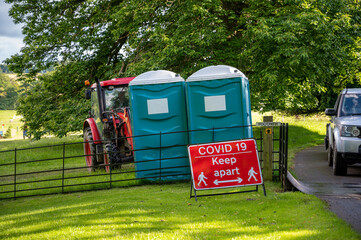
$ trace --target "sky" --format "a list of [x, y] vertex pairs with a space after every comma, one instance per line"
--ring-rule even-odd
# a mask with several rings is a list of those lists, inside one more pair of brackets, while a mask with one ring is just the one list
[[23, 38], [21, 26], [20, 24], [15, 25], [12, 18], [8, 14], [11, 5], [4, 2], [4, 0], [0, 0], [0, 64], [2, 64], [5, 59], [10, 57], [15, 54], [20, 52], [21, 48], [23, 45]]

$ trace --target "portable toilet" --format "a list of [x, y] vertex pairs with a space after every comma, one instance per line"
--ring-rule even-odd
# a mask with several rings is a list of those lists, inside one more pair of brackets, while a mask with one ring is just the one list
[[221, 65], [206, 67], [196, 72], [189, 77], [186, 82], [187, 102], [189, 137], [190, 144], [224, 141], [248, 138], [253, 138], [252, 127], [249, 82], [245, 75], [240, 71], [233, 67]]
[[188, 138], [187, 131], [186, 98], [185, 100], [185, 80], [174, 72], [163, 70], [145, 72], [134, 79], [129, 84], [132, 125], [135, 161], [136, 176], [138, 179], [157, 180], [175, 180], [190, 179], [189, 163], [187, 151]]

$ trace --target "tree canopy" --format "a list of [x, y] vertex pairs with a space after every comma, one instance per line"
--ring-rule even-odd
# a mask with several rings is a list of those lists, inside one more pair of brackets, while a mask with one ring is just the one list
[[[5, 0], [12, 5], [10, 13], [16, 23], [24, 23], [23, 31], [25, 47], [20, 52], [6, 61], [12, 71], [19, 73], [23, 82], [36, 82], [35, 86], [20, 101], [19, 112], [24, 116], [30, 129], [41, 134], [49, 130], [60, 136], [82, 127], [81, 122], [86, 116], [88, 106], [82, 99], [84, 88], [82, 82], [87, 79], [109, 79], [115, 77], [135, 76], [149, 70], [164, 69], [180, 73], [183, 78], [206, 66], [224, 64], [238, 68], [249, 78], [252, 96], [252, 107], [257, 110], [281, 109], [291, 112], [307, 112], [318, 111], [333, 105], [335, 95], [344, 87], [360, 86], [361, 52], [361, 5], [355, 0], [158, 0], [147, 1], [141, 0], [59, 0], [55, 1], [41, 0]], [[52, 66], [56, 67], [53, 73], [38, 77], [38, 72]]]
[[20, 90], [21, 92], [21, 87], [16, 81], [0, 71], [0, 110], [15, 110], [17, 105], [17, 100]]

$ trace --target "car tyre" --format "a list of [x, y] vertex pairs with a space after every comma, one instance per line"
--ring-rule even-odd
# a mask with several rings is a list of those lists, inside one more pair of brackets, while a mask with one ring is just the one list
[[328, 162], [328, 166], [333, 166], [333, 151], [330, 145], [328, 147], [328, 153], [327, 158]]
[[336, 146], [334, 146], [333, 157], [333, 174], [336, 175], [342, 176], [347, 174], [347, 164], [343, 158], [342, 157], [341, 153], [338, 152]]

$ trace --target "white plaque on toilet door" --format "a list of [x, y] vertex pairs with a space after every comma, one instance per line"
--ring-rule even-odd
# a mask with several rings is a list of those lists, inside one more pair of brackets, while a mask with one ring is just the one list
[[205, 112], [221, 111], [225, 111], [226, 109], [226, 100], [225, 95], [218, 95], [214, 96], [205, 96], [204, 98], [205, 108]]
[[148, 113], [149, 115], [156, 114], [160, 114], [169, 113], [168, 103], [168, 99], [166, 98], [162, 98], [160, 99], [148, 99], [147, 101]]

